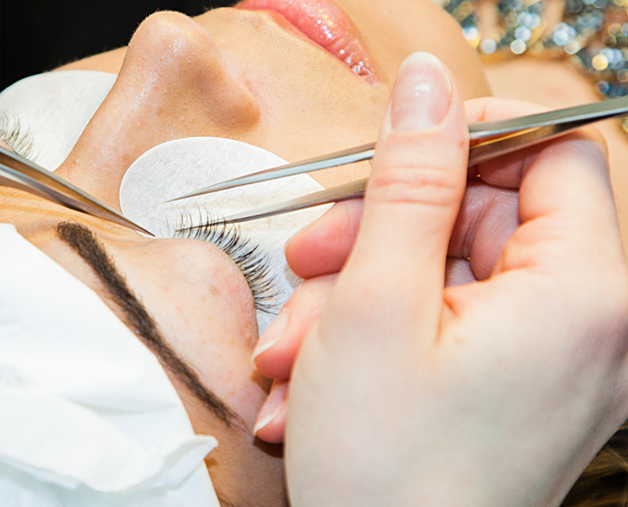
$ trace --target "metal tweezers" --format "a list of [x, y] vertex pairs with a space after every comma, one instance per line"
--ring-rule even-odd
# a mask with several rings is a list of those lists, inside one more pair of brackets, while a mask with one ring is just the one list
[[150, 232], [126, 218], [122, 215], [73, 185], [43, 168], [10, 151], [0, 147], [0, 185], [13, 187], [44, 198], [68, 208], [80, 211], [135, 230], [153, 236]]
[[[472, 166], [498, 157], [554, 138], [591, 123], [607, 119], [628, 115], [628, 96], [600, 102], [495, 122], [480, 122], [469, 125], [469, 137], [471, 142], [468, 165]], [[291, 164], [281, 166], [219, 183], [173, 199], [168, 202], [206, 194], [250, 184], [367, 160], [375, 155], [375, 143], [371, 143]], [[226, 217], [222, 223], [234, 223], [248, 221], [339, 201], [362, 197], [368, 180], [366, 178], [283, 202], [239, 213]]]

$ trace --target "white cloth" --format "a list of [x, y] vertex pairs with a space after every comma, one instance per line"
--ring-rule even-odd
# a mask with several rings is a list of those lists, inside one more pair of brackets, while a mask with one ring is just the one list
[[88, 507], [104, 506], [213, 507], [219, 506], [202, 458], [217, 445], [213, 437], [195, 435], [181, 401], [156, 358], [121, 322], [96, 294], [19, 235], [12, 225], [0, 224], [0, 411], [0, 504], [4, 507], [47, 506]]
[[[202, 458], [218, 444], [212, 437], [195, 436], [182, 403], [157, 360], [117, 318], [98, 296], [25, 240], [11, 226], [0, 224], [0, 417], [0, 506], [77, 506], [169, 506], [214, 507], [219, 505]], [[50, 170], [56, 169], [70, 152], [90, 119], [118, 78], [114, 74], [86, 71], [59, 71], [25, 78], [0, 93], [0, 109], [19, 122], [21, 132], [29, 135], [33, 142], [32, 160]]]
[[[100, 300], [98, 296], [18, 235], [11, 225], [0, 225], [0, 506], [153, 507], [170, 506], [213, 507], [219, 505], [202, 459], [216, 444], [212, 437], [195, 437], [180, 400], [157, 361]], [[194, 206], [211, 206], [210, 216], [222, 216], [253, 206], [293, 197], [323, 188], [306, 175], [164, 206], [164, 199], [231, 177], [282, 163], [281, 159], [259, 148], [225, 139], [195, 138], [164, 143], [148, 151], [128, 169], [119, 196], [124, 213], [139, 223], [161, 232], [166, 220]], [[81, 133], [115, 82], [116, 75], [91, 71], [56, 71], [23, 79], [0, 93], [0, 109], [18, 119], [22, 130], [33, 138], [33, 160], [43, 167], [54, 171], [72, 150]], [[276, 305], [282, 305], [299, 281], [287, 266], [282, 246], [292, 234], [322, 214], [322, 208], [244, 224], [243, 233], [267, 255], [277, 286]], [[257, 313], [261, 333], [273, 316]]]

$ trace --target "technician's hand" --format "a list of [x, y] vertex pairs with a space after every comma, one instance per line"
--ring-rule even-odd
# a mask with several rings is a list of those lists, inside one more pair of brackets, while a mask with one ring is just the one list
[[[292, 506], [398, 506], [556, 506], [582, 469], [628, 414], [626, 356], [628, 320], [628, 281], [602, 146], [588, 136], [574, 135], [481, 169], [482, 180], [520, 189], [518, 211], [520, 225], [499, 251], [490, 276], [484, 281], [445, 288], [446, 257], [465, 188], [467, 144], [464, 108], [449, 73], [431, 57], [418, 54], [404, 64], [380, 138], [361, 226], [353, 251], [333, 287], [320, 321], [310, 330], [300, 350], [291, 378], [286, 445], [287, 476]], [[491, 119], [491, 102], [485, 102], [485, 119]]]
[[[286, 256], [293, 271], [305, 279], [282, 309], [278, 317], [260, 339], [255, 356], [257, 368], [266, 376], [275, 379], [272, 391], [260, 414], [255, 430], [258, 437], [271, 443], [283, 443], [287, 408], [287, 396], [291, 371], [302, 341], [313, 324], [320, 318], [336, 278], [335, 274], [342, 268], [355, 241], [361, 220], [363, 208], [363, 200], [353, 200], [337, 204], [316, 222], [295, 236], [287, 245]], [[518, 202], [518, 187], [520, 176], [511, 182], [501, 176], [513, 172], [503, 165], [516, 164], [539, 148], [533, 148], [482, 166], [481, 176], [468, 184], [450, 242], [445, 277], [445, 287], [489, 278], [506, 242], [515, 231], [519, 223]], [[466, 103], [467, 113], [474, 121], [492, 120], [524, 115], [540, 111], [540, 106], [522, 102], [489, 98], [473, 100]]]
[[[336, 279], [336, 274], [345, 262], [355, 240], [362, 216], [363, 200], [340, 202], [316, 222], [295, 236], [288, 244], [286, 254], [293, 271], [305, 279], [281, 310], [279, 315], [263, 335], [256, 350], [255, 360], [258, 370], [269, 378], [275, 379], [271, 393], [260, 414], [255, 428], [256, 436], [270, 443], [282, 443], [284, 438], [289, 380], [294, 362], [301, 344], [310, 328], [321, 316]], [[451, 286], [488, 278], [506, 242], [518, 226], [518, 194], [516, 190], [484, 184], [479, 181], [468, 185], [450, 243], [444, 285]], [[498, 106], [501, 113], [509, 114], [514, 106], [517, 110], [510, 115], [530, 114], [530, 104], [499, 101], [490, 105]], [[479, 101], [470, 105], [479, 115], [483, 110]]]

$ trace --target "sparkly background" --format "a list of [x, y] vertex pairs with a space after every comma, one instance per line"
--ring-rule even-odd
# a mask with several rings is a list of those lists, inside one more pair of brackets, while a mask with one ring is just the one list
[[[564, 8], [554, 23], [549, 23], [546, 14], [551, 9], [553, 0], [501, 0], [493, 4], [483, 3], [481, 8], [479, 0], [440, 0], [436, 2], [451, 14], [461, 25], [464, 37], [478, 50], [485, 60], [510, 57], [523, 54], [546, 58], [562, 59], [590, 77], [601, 97], [610, 98], [628, 95], [628, 0], [566, 0]], [[623, 128], [628, 134], [628, 120], [623, 120]], [[487, 19], [491, 21], [490, 26], [482, 26]]]

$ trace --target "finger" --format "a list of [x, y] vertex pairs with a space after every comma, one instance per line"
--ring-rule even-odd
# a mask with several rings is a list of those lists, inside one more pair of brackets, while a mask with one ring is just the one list
[[460, 211], [455, 224], [449, 247], [449, 255], [455, 258], [468, 261], [469, 268], [476, 280], [484, 280], [490, 276], [499, 258], [506, 243], [516, 230], [519, 225], [518, 192], [485, 184], [476, 180], [468, 184]]
[[[573, 134], [554, 142], [543, 150], [523, 173], [519, 202], [520, 219], [522, 223], [529, 222], [533, 228], [535, 243], [529, 242], [530, 246], [545, 244], [548, 249], [544, 258], [549, 261], [558, 253], [572, 259], [572, 252], [588, 252], [599, 262], [600, 249], [594, 248], [590, 242], [596, 238], [612, 237], [616, 247], [620, 242], [616, 226], [616, 213], [611, 185], [608, 175], [608, 166], [605, 145], [582, 134]], [[520, 245], [529, 245], [523, 229], [514, 237]], [[618, 248], [603, 248], [607, 252], [617, 253]], [[504, 258], [507, 263], [513, 258]]]
[[468, 260], [449, 257], [446, 264], [445, 283], [446, 287], [456, 286], [474, 282], [477, 281], [472, 271]]
[[327, 274], [339, 272], [346, 260], [353, 246], [361, 222], [363, 207], [363, 202], [360, 198], [337, 203], [320, 218], [309, 226], [298, 233], [286, 244], [285, 253], [289, 265], [293, 272], [298, 276], [305, 279]]
[[335, 274], [307, 280], [300, 285], [286, 303], [279, 314], [262, 335], [254, 353], [254, 360], [259, 371], [265, 376], [275, 379], [285, 379], [289, 378], [292, 367], [302, 342], [311, 327], [320, 317], [334, 285], [336, 278]]
[[465, 109], [469, 123], [489, 121], [494, 121], [540, 113], [549, 110], [544, 106], [526, 101], [511, 99], [504, 99], [493, 97], [482, 97], [465, 101]]
[[[484, 181], [493, 185], [509, 188], [518, 188], [523, 168], [529, 165], [540, 149], [537, 145], [529, 148], [515, 152], [469, 168], [470, 175], [478, 175]], [[545, 112], [548, 108], [532, 103], [517, 100], [497, 99], [493, 97], [482, 98], [469, 100], [465, 104], [467, 115], [469, 122], [495, 121]]]
[[[523, 175], [534, 161], [536, 157], [548, 144], [543, 143], [508, 154], [470, 168], [469, 169], [469, 176], [478, 176], [484, 181], [489, 184], [506, 188], [519, 188]], [[493, 121], [524, 116], [545, 112], [548, 108], [530, 102], [515, 100], [500, 99], [492, 97], [486, 97], [467, 101], [465, 105], [469, 122]], [[604, 144], [603, 136], [593, 127], [586, 127], [578, 130]]]
[[[491, 273], [505, 243], [518, 226], [518, 193], [514, 190], [501, 188], [472, 181], [467, 187], [461, 208], [452, 235], [449, 248], [449, 256], [471, 261], [468, 267], [478, 280], [486, 279]], [[337, 204], [318, 220], [294, 236], [286, 246], [286, 257], [291, 268], [299, 277], [308, 278], [340, 271], [353, 246], [363, 211], [363, 200], [353, 200]]]
[[[466, 183], [468, 146], [466, 121], [463, 104], [449, 71], [432, 55], [416, 52], [402, 64], [390, 107], [385, 118], [365, 199], [363, 219], [358, 238], [343, 275], [343, 286], [354, 287], [349, 292], [366, 294], [372, 305], [387, 307], [397, 304], [411, 304], [407, 315], [423, 316], [426, 323], [434, 329], [439, 318], [443, 291], [446, 256], [450, 237], [462, 199]], [[412, 302], [403, 294], [413, 294]]]
[[[362, 218], [363, 204], [361, 200], [353, 200], [336, 204], [318, 220], [293, 237], [286, 246], [286, 257], [291, 268], [299, 277], [306, 278], [339, 272], [351, 251]], [[466, 111], [470, 122], [490, 121], [533, 114], [547, 110], [542, 106], [522, 101], [499, 99], [490, 97], [470, 100], [465, 103]], [[514, 153], [481, 165], [482, 179], [493, 185], [509, 188], [518, 188], [525, 163], [522, 164], [520, 153]], [[457, 227], [453, 236], [459, 235], [463, 231], [465, 235], [464, 242], [469, 244], [464, 254], [457, 247], [450, 255], [463, 258], [470, 257], [472, 244], [482, 244], [471, 239], [469, 228]], [[481, 280], [487, 278], [497, 258], [493, 254], [489, 260], [480, 255], [473, 258], [482, 265], [476, 265], [477, 274]], [[466, 198], [462, 208], [466, 207], [465, 226], [475, 225], [485, 212], [485, 207], [469, 209], [470, 200]], [[539, 148], [528, 150], [530, 163], [533, 159]], [[491, 214], [491, 218], [495, 218], [496, 214]], [[479, 168], [475, 167], [476, 175]], [[508, 227], [511, 233], [513, 227]], [[502, 247], [505, 241], [500, 241]], [[485, 228], [480, 231], [485, 233]]]
[[289, 385], [288, 380], [280, 380], [274, 382], [268, 397], [261, 409], [254, 427], [253, 433], [260, 439], [273, 444], [283, 443], [286, 422], [288, 389]]

